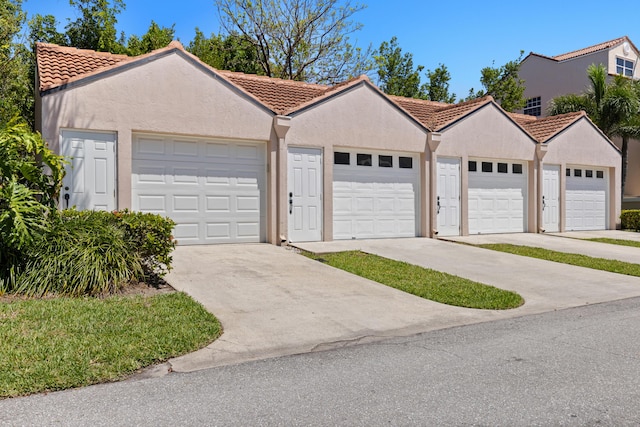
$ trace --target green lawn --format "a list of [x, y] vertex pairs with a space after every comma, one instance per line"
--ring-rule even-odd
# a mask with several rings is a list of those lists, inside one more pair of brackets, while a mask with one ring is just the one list
[[640, 264], [631, 263], [620, 261], [601, 258], [597, 258], [579, 254], [568, 253], [555, 251], [542, 248], [516, 245], [506, 244], [483, 244], [478, 246], [483, 248], [546, 260], [610, 272], [640, 277]]
[[601, 238], [593, 238], [587, 240], [591, 241], [605, 243], [625, 246], [636, 247], [640, 247], [640, 241], [626, 240], [621, 239]]
[[309, 257], [326, 263], [332, 266], [423, 298], [450, 305], [472, 308], [485, 309], [507, 309], [519, 307], [524, 303], [523, 298], [516, 293], [496, 288], [449, 274], [394, 260], [358, 251], [343, 252], [317, 255], [306, 252], [302, 253]]
[[221, 333], [220, 323], [200, 305], [183, 293], [169, 293], [150, 297], [68, 298], [40, 299], [0, 303], [0, 398], [76, 387], [121, 379], [141, 368], [201, 348], [216, 339]]

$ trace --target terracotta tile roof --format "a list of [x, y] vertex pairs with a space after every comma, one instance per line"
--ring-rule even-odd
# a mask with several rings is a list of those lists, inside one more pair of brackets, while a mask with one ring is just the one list
[[452, 105], [445, 103], [397, 96], [389, 96], [389, 98], [417, 119], [421, 124], [426, 124], [433, 113], [439, 109]]
[[252, 95], [263, 103], [274, 112], [282, 114], [323, 95], [332, 88], [330, 86], [320, 85], [288, 80], [267, 77], [227, 71], [217, 71], [235, 85]]
[[468, 101], [446, 106], [437, 110], [429, 116], [427, 127], [437, 131], [441, 130], [448, 125], [464, 116], [474, 110], [488, 103], [494, 102], [492, 96], [486, 96], [484, 97], [478, 98]]
[[510, 117], [520, 125], [523, 126], [524, 124], [539, 120], [535, 116], [518, 113], [507, 113]]
[[629, 39], [625, 36], [616, 39], [601, 43], [591, 46], [566, 53], [554, 56], [552, 58], [558, 61], [561, 61], [570, 59], [588, 54], [611, 48]]
[[553, 136], [573, 123], [581, 117], [586, 117], [586, 112], [580, 111], [555, 116], [551, 116], [541, 119], [526, 122], [521, 124], [524, 129], [539, 142], [543, 143], [549, 140]]
[[98, 52], [70, 47], [64, 47], [52, 44], [42, 43], [36, 43], [36, 51], [40, 84], [39, 89], [42, 91], [64, 84], [76, 77], [80, 76], [124, 62], [130, 61], [132, 58], [125, 55], [117, 55], [109, 53]]

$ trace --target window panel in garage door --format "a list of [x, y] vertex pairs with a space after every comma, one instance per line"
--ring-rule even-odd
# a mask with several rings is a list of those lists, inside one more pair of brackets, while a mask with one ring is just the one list
[[[419, 180], [418, 157], [409, 154], [387, 153], [377, 153], [366, 150], [349, 152], [350, 164], [334, 164], [333, 201], [333, 239], [344, 239], [399, 237], [413, 237], [418, 234], [417, 219], [419, 211], [417, 207], [419, 194], [418, 187]], [[335, 149], [338, 154], [347, 150]], [[339, 155], [335, 158], [346, 158], [346, 155]]]
[[524, 164], [501, 161], [483, 160], [473, 160], [469, 160], [468, 190], [468, 212], [469, 234], [522, 232], [526, 230], [526, 215], [527, 183], [526, 168]]
[[237, 242], [260, 242], [265, 240], [265, 217], [266, 201], [264, 195], [266, 176], [264, 145], [260, 143], [191, 139], [176, 137], [148, 136], [137, 136], [134, 141], [132, 172], [132, 209], [144, 212], [158, 213], [173, 218], [177, 223], [174, 233], [180, 244], [232, 243]]

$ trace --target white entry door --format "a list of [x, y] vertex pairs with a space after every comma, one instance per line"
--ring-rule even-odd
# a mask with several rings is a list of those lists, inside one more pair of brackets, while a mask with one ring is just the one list
[[437, 158], [437, 171], [437, 228], [439, 236], [455, 236], [460, 234], [460, 159], [454, 158]]
[[288, 151], [288, 191], [287, 198], [289, 218], [288, 223], [288, 237], [291, 242], [322, 241], [322, 149], [310, 148], [290, 147]]
[[61, 137], [61, 154], [66, 157], [69, 162], [66, 166], [66, 174], [63, 180], [63, 185], [60, 198], [61, 207], [70, 208], [74, 206], [80, 210], [101, 210], [110, 211], [116, 209], [115, 182], [115, 133], [99, 133], [79, 131], [63, 131]]
[[558, 232], [559, 230], [560, 194], [560, 165], [545, 165], [543, 167], [543, 194], [542, 199], [543, 221], [543, 227], [546, 232]]

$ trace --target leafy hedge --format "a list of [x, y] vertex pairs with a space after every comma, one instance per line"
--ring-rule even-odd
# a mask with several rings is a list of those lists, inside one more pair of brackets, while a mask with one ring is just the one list
[[166, 274], [171, 268], [171, 253], [176, 243], [171, 233], [175, 223], [170, 219], [153, 214], [123, 211], [110, 212], [65, 210], [53, 221], [50, 229], [23, 252], [23, 264], [15, 267], [4, 281], [0, 277], [0, 291], [36, 296], [48, 294], [79, 295], [96, 295], [114, 293], [132, 281], [152, 281]]
[[621, 228], [627, 230], [640, 231], [640, 210], [623, 210], [620, 215], [621, 223]]

